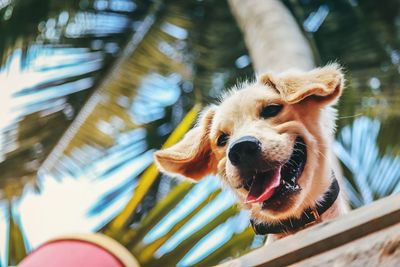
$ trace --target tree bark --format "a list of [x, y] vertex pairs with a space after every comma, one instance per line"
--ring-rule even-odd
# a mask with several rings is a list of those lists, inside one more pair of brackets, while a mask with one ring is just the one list
[[237, 21], [239, 26], [243, 32], [245, 41], [250, 54], [255, 71], [259, 73], [265, 71], [281, 71], [293, 68], [304, 70], [308, 70], [314, 68], [314, 59], [312, 51], [308, 42], [303, 35], [297, 23], [287, 8], [278, 0], [228, 0], [231, 10]]

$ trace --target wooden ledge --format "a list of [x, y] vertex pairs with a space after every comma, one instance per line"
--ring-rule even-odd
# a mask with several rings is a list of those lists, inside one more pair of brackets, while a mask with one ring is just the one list
[[[333, 220], [327, 221], [309, 228], [298, 233], [267, 245], [253, 251], [239, 258], [224, 263], [220, 265], [225, 267], [230, 266], [248, 266], [286, 266], [297, 263], [309, 258], [350, 243], [358, 239], [387, 228], [393, 228], [400, 229], [400, 194], [396, 194], [377, 201], [371, 204], [352, 211], [347, 214]], [[382, 240], [380, 239], [370, 238], [368, 242], [372, 242], [371, 249], [374, 244], [374, 240]], [[400, 256], [397, 260], [400, 267]], [[400, 255], [400, 248], [398, 252], [396, 255]], [[400, 234], [396, 236], [400, 239]]]

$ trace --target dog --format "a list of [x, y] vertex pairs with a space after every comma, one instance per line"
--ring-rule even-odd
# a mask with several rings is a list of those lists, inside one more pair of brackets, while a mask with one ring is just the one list
[[222, 98], [219, 104], [210, 106], [203, 111], [196, 126], [188, 132], [182, 140], [173, 146], [155, 153], [155, 160], [160, 170], [166, 174], [182, 176], [197, 181], [207, 175], [216, 174], [224, 184], [234, 192], [242, 206], [250, 211], [251, 222], [257, 234], [272, 234], [275, 240], [295, 233], [314, 224], [337, 216], [346, 212], [347, 206], [343, 191], [340, 191], [341, 173], [339, 165], [332, 148], [337, 113], [334, 107], [342, 93], [344, 86], [344, 77], [341, 67], [337, 64], [331, 64], [308, 71], [291, 70], [281, 73], [266, 73], [259, 76], [252, 82], [245, 82], [228, 91]]

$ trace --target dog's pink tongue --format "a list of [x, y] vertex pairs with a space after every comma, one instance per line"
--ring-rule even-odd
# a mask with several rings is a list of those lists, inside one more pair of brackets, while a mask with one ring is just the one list
[[280, 167], [270, 172], [266, 173], [262, 175], [260, 174], [255, 176], [247, 197], [245, 201], [246, 204], [251, 203], [259, 202], [263, 202], [270, 198], [274, 194], [275, 190], [280, 184], [281, 172], [281, 167]]

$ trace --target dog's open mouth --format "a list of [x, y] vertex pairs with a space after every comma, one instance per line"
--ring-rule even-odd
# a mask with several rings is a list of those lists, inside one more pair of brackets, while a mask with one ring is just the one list
[[244, 186], [249, 192], [245, 201], [245, 203], [262, 203], [265, 205], [274, 200], [279, 199], [284, 196], [299, 191], [300, 187], [297, 183], [298, 179], [301, 175], [304, 169], [307, 157], [306, 150], [306, 146], [303, 139], [297, 136], [291, 157], [283, 164], [274, 169], [262, 172], [255, 172], [251, 179], [247, 180]]

